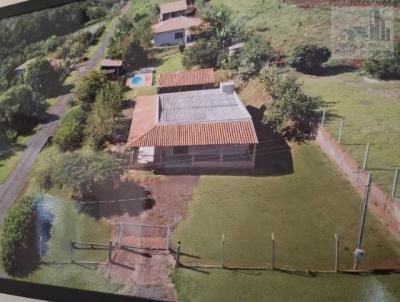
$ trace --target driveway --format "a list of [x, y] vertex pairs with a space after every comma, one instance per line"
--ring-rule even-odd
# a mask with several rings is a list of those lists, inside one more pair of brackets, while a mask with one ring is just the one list
[[[0, 188], [0, 225], [2, 225], [8, 210], [22, 192], [27, 183], [30, 173], [39, 154], [47, 143], [49, 138], [53, 136], [60, 122], [68, 108], [68, 103], [73, 99], [73, 94], [70, 93], [59, 97], [57, 103], [48, 110], [49, 116], [51, 117], [29, 141], [25, 150], [22, 158], [16, 168]], [[117, 22], [114, 22], [110, 29], [104, 34], [94, 55], [84, 66], [79, 69], [78, 80], [93, 70], [103, 57], [106, 50], [114, 33]], [[130, 0], [121, 10], [121, 16], [129, 10]]]

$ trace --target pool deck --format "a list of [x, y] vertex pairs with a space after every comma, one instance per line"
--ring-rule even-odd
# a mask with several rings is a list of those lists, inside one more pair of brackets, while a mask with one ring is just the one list
[[137, 73], [136, 76], [142, 76], [144, 79], [144, 81], [138, 85], [133, 84], [132, 81], [132, 77], [127, 78], [126, 82], [126, 86], [127, 86], [132, 89], [142, 87], [148, 87], [152, 86], [153, 78], [153, 73], [151, 72], [147, 73]]

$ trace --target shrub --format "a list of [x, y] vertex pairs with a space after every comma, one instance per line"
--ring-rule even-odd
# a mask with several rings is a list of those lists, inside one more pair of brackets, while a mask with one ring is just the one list
[[366, 72], [379, 79], [400, 79], [400, 56], [396, 56], [388, 52], [377, 52], [365, 60], [363, 67]]
[[316, 45], [307, 45], [303, 46], [299, 46], [295, 48], [289, 61], [289, 65], [299, 71], [309, 73], [316, 73], [320, 71], [323, 63], [328, 61], [331, 55], [331, 53], [329, 49], [325, 47], [320, 47]]
[[60, 83], [59, 78], [59, 72], [52, 66], [48, 60], [44, 59], [36, 59], [28, 65], [24, 73], [24, 82], [32, 87], [34, 91], [46, 96], [50, 96], [54, 91], [56, 91]]
[[78, 107], [71, 108], [65, 116], [60, 125], [55, 136], [54, 140], [56, 144], [58, 144], [63, 151], [68, 150], [72, 150], [79, 147], [82, 143], [84, 126], [86, 121], [87, 115], [85, 111], [83, 111], [81, 107], [77, 106]]
[[179, 50], [182, 54], [183, 53], [185, 49], [185, 45], [184, 44], [180, 44], [179, 46]]
[[190, 67], [198, 65], [203, 68], [210, 67], [214, 67], [216, 66], [219, 53], [219, 49], [217, 44], [214, 40], [208, 41], [204, 40], [200, 40], [190, 48], [186, 48], [183, 54], [182, 63], [186, 68], [190, 68]]
[[1, 256], [5, 271], [11, 275], [15, 275], [18, 269], [18, 261], [28, 253], [33, 243], [32, 237], [34, 218], [34, 202], [32, 197], [25, 197], [15, 203], [14, 205], [9, 211], [4, 223], [1, 236]]

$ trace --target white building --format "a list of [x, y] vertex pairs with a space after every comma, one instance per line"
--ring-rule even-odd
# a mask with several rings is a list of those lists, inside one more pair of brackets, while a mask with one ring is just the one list
[[196, 33], [192, 32], [191, 28], [192, 29], [199, 26], [203, 24], [203, 20], [199, 18], [192, 17], [180, 16], [181, 17], [171, 18], [160, 22], [152, 26], [153, 36], [153, 43], [154, 47], [181, 45], [181, 44], [185, 45], [189, 43], [193, 42], [196, 37]]

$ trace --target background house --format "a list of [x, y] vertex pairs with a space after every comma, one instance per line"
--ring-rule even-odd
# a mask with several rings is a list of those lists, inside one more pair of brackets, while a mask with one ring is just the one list
[[181, 17], [171, 18], [165, 21], [162, 21], [152, 26], [153, 36], [153, 43], [155, 47], [184, 44], [185, 45], [195, 40], [196, 33], [194, 33], [189, 29], [202, 25], [203, 20], [199, 18], [193, 17], [179, 16]]
[[154, 96], [137, 97], [130, 133], [126, 147], [131, 150], [131, 162], [135, 165], [150, 165], [156, 168], [191, 167], [210, 168], [254, 168], [256, 145], [258, 141], [254, 126], [251, 117], [235, 92], [233, 82], [221, 83], [220, 88], [214, 89], [192, 91], [162, 94]]
[[181, 16], [186, 16], [186, 14], [188, 7], [186, 0], [181, 0], [177, 1], [168, 3], [160, 4], [159, 9], [160, 7], [160, 16], [159, 20], [162, 21], [168, 20], [168, 19]]
[[211, 68], [207, 69], [174, 72], [166, 73], [161, 73], [158, 78], [157, 83], [158, 89], [158, 93], [166, 93], [183, 91], [198, 90], [206, 89], [215, 88], [214, 70]]

